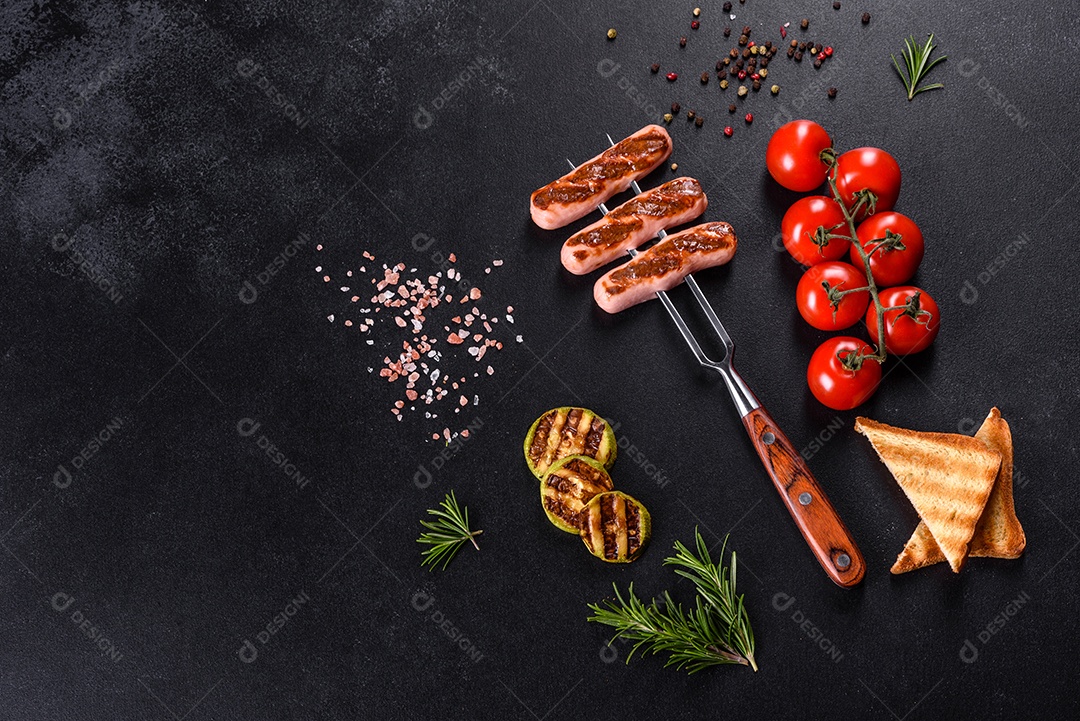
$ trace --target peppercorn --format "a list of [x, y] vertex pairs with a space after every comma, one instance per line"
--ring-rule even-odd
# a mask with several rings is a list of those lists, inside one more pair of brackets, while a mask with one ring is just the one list
[[730, 126], [726, 126], [723, 131], [725, 136], [730, 138], [733, 134], [733, 128]]
[[819, 68], [822, 66], [823, 60], [819, 58], [814, 60], [813, 65], [815, 69]]
[[659, 72], [660, 66], [658, 63], [654, 63], [650, 68], [651, 73], [655, 74]]
[[752, 28], [748, 25], [743, 27], [742, 34], [749, 36], [752, 32]]
[[674, 114], [678, 114], [680, 111], [681, 107], [679, 103], [674, 101], [671, 105], [671, 112]]
[[746, 45], [748, 41], [748, 37], [745, 35], [740, 35], [739, 39], [738, 40], [738, 45], [740, 46], [744, 46]]
[[729, 54], [730, 58], [734, 59], [738, 57], [739, 53], [739, 52], [736, 48], [732, 48], [729, 52]]
[[709, 80], [709, 73], [707, 72], [702, 72], [701, 76], [700, 77], [701, 84], [707, 84]]
[[831, 57], [833, 55], [834, 51], [833, 47], [831, 46], [827, 46], [824, 48], [824, 52], [827, 57]]
[[617, 32], [615, 28], [610, 28], [607, 32], [607, 37], [609, 40], [613, 40], [617, 37]]
[[694, 110], [688, 110], [686, 116], [687, 116], [687, 120], [690, 121], [694, 120], [696, 114]]
[[679, 46], [683, 48], [685, 48], [687, 43], [687, 39], [685, 36], [681, 36], [679, 40]]
[[693, 11], [693, 16], [695, 17], [699, 17], [701, 13], [701, 11], [700, 7], [695, 7]]
[[737, 77], [741, 82], [741, 80], [745, 80], [747, 76], [747, 74], [745, 70], [740, 70]]
[[767, 50], [771, 50], [773, 46], [772, 42], [771, 41], [767, 41], [764, 45], [764, 46]]
[[738, 74], [740, 70], [739, 69], [737, 63], [736, 66], [732, 67], [730, 71], [730, 75], [733, 77], [737, 77]]
[[724, 2], [722, 8], [723, 12], [727, 13], [731, 13], [730, 12], [732, 8], [732, 3], [730, 2]]
[[736, 61], [735, 66], [736, 68], [740, 70], [744, 68], [745, 64], [744, 60], [740, 58]]
[[677, 172], [678, 168], [679, 167], [677, 163], [673, 163], [669, 166], [672, 172]]
[[780, 90], [780, 86], [776, 84], [774, 84], [770, 89], [770, 90], [773, 95], [777, 95], [778, 94]]
[[768, 74], [768, 70], [763, 67], [758, 73], [761, 78], [766, 78]]
[[720, 81], [719, 85], [722, 90], [726, 90], [729, 86], [729, 81], [725, 78]]
[[769, 63], [769, 58], [767, 57], [761, 61], [759, 66], [763, 69], [767, 67]]
[[694, 122], [695, 126], [699, 128], [703, 126], [704, 119], [703, 116], [697, 116]]
[[664, 122], [669, 124], [672, 122], [673, 118], [673, 114], [669, 113], [665, 113], [663, 117], [664, 121]]
[[792, 48], [796, 48], [799, 44], [797, 40], [793, 39], [790, 43], [790, 47]]
[[834, 87], [830, 87], [827, 91], [827, 96], [831, 99], [835, 98], [837, 94], [837, 88]]
[[801, 51], [796, 51], [794, 54], [794, 58], [797, 62], [801, 62], [801, 61], [803, 57], [803, 52]]
[[691, 22], [691, 27], [694, 31], [695, 30], [699, 29], [701, 23], [697, 20], [695, 20]]
[[808, 28], [809, 24], [809, 20], [805, 18], [800, 21], [800, 28], [804, 30]]
[[754, 118], [752, 114], [748, 112], [745, 116], [745, 121], [748, 125], [752, 123]]
[[789, 48], [787, 51], [787, 57], [792, 58], [795, 52], [795, 48]]
[[723, 30], [723, 36], [726, 37], [730, 37], [731, 31], [731, 30], [730, 26], [725, 26]]
[[800, 42], [798, 45], [798, 49], [801, 51], [805, 51], [807, 47], [807, 43], [805, 42]]
[[760, 80], [754, 80], [752, 84], [752, 89], [756, 92], [760, 90], [762, 86]]
[[833, 3], [833, 9], [838, 11], [841, 7], [841, 2], [837, 1]]
[[715, 68], [717, 72], [722, 72], [723, 70], [724, 64], [722, 60], [718, 60], [716, 64]]
[[757, 46], [751, 46], [749, 49], [751, 55], [755, 56], [758, 54], [758, 50]]
[[743, 59], [747, 59], [751, 56], [751, 52], [749, 48], [748, 48], [743, 51], [742, 56]]
[[861, 21], [863, 25], [869, 24], [870, 20], [871, 17], [869, 12], [865, 12], [862, 16]]
[[748, 91], [746, 87], [742, 85], [739, 86], [738, 93], [739, 97], [745, 97], [748, 93]]
[[811, 43], [808, 48], [811, 55], [815, 55], [818, 53], [818, 49], [816, 45], [812, 43]]
[[670, 72], [666, 74], [666, 78], [669, 82], [673, 82], [677, 80], [678, 76], [676, 72]]

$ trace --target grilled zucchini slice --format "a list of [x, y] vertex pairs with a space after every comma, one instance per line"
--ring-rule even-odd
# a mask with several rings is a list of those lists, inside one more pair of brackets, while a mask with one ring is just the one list
[[575, 534], [579, 533], [578, 517], [580, 512], [591, 499], [598, 494], [613, 490], [612, 479], [602, 464], [588, 456], [574, 455], [559, 460], [549, 467], [540, 484], [541, 502], [546, 515], [553, 525], [564, 531]]
[[616, 563], [626, 563], [632, 561], [640, 555], [651, 536], [651, 517], [646, 508], [630, 495], [617, 491], [611, 491], [595, 495], [579, 514], [579, 533], [586, 546], [593, 555], [607, 562]]
[[574, 455], [584, 455], [592, 458], [609, 469], [616, 459], [617, 445], [613, 431], [608, 423], [591, 410], [575, 407], [560, 407], [548, 411], [538, 418], [531, 427], [524, 442], [524, 451], [528, 467], [538, 479], [542, 479], [550, 466], [559, 459]]

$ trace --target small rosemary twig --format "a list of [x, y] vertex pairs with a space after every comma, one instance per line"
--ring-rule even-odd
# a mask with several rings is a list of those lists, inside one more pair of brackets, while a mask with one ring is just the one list
[[431, 531], [422, 533], [416, 542], [431, 546], [422, 552], [423, 560], [421, 566], [430, 565], [431, 570], [441, 562], [444, 570], [462, 545], [469, 541], [479, 551], [475, 537], [483, 532], [481, 530], [473, 531], [469, 528], [468, 509], [460, 507], [452, 490], [440, 504], [443, 510], [429, 509], [427, 513], [436, 517], [433, 521], [422, 520], [420, 524]]
[[895, 68], [907, 90], [907, 97], [909, 101], [913, 100], [914, 96], [925, 91], [943, 88], [942, 82], [919, 86], [921, 82], [934, 66], [948, 58], [943, 55], [931, 61], [929, 60], [936, 46], [932, 43], [934, 35], [930, 34], [925, 45], [920, 48], [917, 44], [913, 35], [904, 41], [905, 48], [902, 54], [906, 70], [905, 74], [895, 56], [891, 56]]

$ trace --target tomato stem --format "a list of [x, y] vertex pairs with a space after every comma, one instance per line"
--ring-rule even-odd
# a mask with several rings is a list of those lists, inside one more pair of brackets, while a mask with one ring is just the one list
[[[820, 158], [830, 166], [826, 177], [833, 199], [840, 206], [849, 235], [849, 239], [863, 262], [868, 286], [864, 290], [868, 290], [875, 306], [877, 323], [877, 342], [874, 353], [868, 354], [849, 350], [844, 358], [838, 352], [837, 357], [846, 368], [855, 371], [859, 369], [866, 358], [872, 358], [881, 364], [886, 360], [884, 317], [885, 309], [880, 301], [878, 289], [873, 277], [870, 262], [870, 254], [889, 241], [888, 232], [886, 238], [868, 253], [857, 238], [856, 220], [861, 210], [866, 209], [868, 215], [873, 215], [876, 209], [877, 196], [867, 188], [854, 193], [855, 200], [850, 209], [839, 191], [836, 182], [837, 156], [832, 148], [821, 151]], [[919, 300], [913, 299], [916, 304]]]

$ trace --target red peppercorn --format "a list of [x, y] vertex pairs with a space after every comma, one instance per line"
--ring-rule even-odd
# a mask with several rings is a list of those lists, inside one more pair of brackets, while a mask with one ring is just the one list
[[700, 21], [695, 20], [691, 22], [691, 28], [695, 30], [699, 29], [700, 25]]
[[751, 74], [750, 77], [753, 80], [760, 80], [760, 74], [755, 72], [756, 73]]
[[677, 73], [673, 72], [668, 72], [670, 73], [667, 73], [666, 77], [669, 82], [673, 82], [677, 80], [678, 76]]
[[823, 51], [817, 55], [817, 59], [821, 61], [825, 60], [827, 56], [825, 52]]
[[730, 137], [733, 135], [733, 128], [730, 126], [726, 126], [723, 131], [725, 136]]
[[747, 76], [747, 74], [745, 70], [740, 70], [737, 75], [738, 79], [740, 80], [744, 80]]
[[780, 29], [781, 36], [782, 38], [786, 38], [787, 34], [786, 28], [782, 26]]
[[753, 47], [755, 46], [755, 42], [750, 40], [747, 46], [748, 47]]
[[753, 121], [753, 116], [751, 113], [747, 113], [745, 117], [745, 122], [750, 125]]
[[834, 51], [833, 47], [832, 46], [829, 46], [825, 47], [824, 52], [827, 57], [831, 57], [833, 55]]

